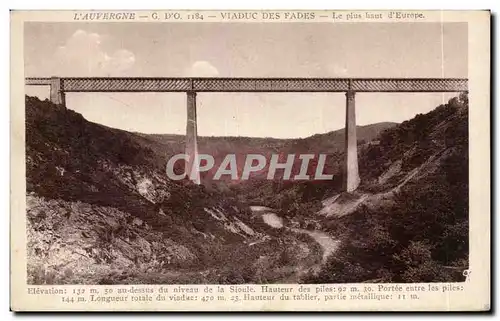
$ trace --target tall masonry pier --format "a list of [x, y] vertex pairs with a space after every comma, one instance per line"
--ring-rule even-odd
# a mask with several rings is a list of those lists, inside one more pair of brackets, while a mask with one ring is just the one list
[[57, 105], [61, 105], [65, 106], [65, 94], [62, 87], [62, 83], [61, 79], [56, 77], [52, 77], [50, 80], [50, 101], [55, 104]]
[[197, 132], [197, 121], [196, 98], [196, 92], [192, 91], [187, 91], [187, 111], [186, 134], [186, 140], [185, 153], [188, 158], [186, 164], [185, 171], [188, 176], [192, 180], [197, 184], [200, 184], [199, 162], [198, 159]]
[[345, 133], [345, 152], [346, 154], [344, 172], [344, 191], [351, 192], [356, 190], [360, 183], [360, 180], [358, 166], [357, 139], [357, 132], [355, 110], [355, 92], [351, 90], [346, 92], [346, 110]]
[[71, 77], [31, 78], [27, 77], [24, 85], [39, 85], [50, 86], [50, 99], [54, 104], [66, 106], [65, 93], [71, 92], [186, 92], [186, 101], [187, 113], [185, 154], [187, 155], [186, 174], [195, 184], [200, 184], [197, 138], [197, 122], [196, 99], [198, 92], [302, 92], [306, 93], [323, 92], [346, 93], [345, 145], [346, 153], [344, 172], [344, 191], [351, 192], [356, 190], [360, 184], [357, 144], [355, 107], [355, 95], [359, 92], [383, 93], [388, 92], [454, 92], [458, 93], [468, 91], [468, 79], [462, 78], [307, 78], [181, 78], [113, 77]]

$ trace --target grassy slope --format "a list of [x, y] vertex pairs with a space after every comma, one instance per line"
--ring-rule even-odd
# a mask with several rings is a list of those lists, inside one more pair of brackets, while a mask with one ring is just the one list
[[[243, 137], [223, 136], [219, 137], [213, 136], [202, 136], [198, 137], [198, 146], [200, 151], [217, 151], [221, 153], [238, 153], [239, 150], [252, 150], [261, 151], [266, 154], [272, 152], [276, 152], [292, 150], [297, 153], [315, 152], [320, 151], [323, 153], [332, 153], [343, 149], [345, 143], [344, 129], [342, 129], [322, 134], [316, 134], [305, 138], [283, 139], [279, 139], [267, 137]], [[148, 134], [136, 133], [140, 136], [153, 145], [152, 141], [161, 144], [163, 148], [159, 153], [165, 153], [169, 150], [182, 151], [184, 146], [185, 136], [181, 135], [165, 134]], [[362, 126], [358, 126], [357, 133], [358, 141], [371, 141], [383, 130], [396, 126], [398, 123], [386, 122], [379, 123]], [[160, 144], [155, 146], [161, 148]]]

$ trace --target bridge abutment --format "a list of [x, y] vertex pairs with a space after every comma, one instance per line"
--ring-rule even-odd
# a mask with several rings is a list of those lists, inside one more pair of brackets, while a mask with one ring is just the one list
[[200, 178], [198, 157], [197, 136], [197, 120], [196, 103], [196, 99], [197, 93], [194, 91], [187, 91], [187, 115], [186, 136], [186, 140], [185, 153], [188, 157], [185, 170], [190, 180], [197, 184], [200, 184]]
[[51, 77], [50, 82], [50, 101], [55, 104], [65, 106], [65, 94], [62, 87], [61, 83], [61, 79], [57, 77]]
[[351, 192], [356, 190], [360, 183], [358, 164], [357, 141], [355, 107], [355, 92], [351, 90], [346, 92], [346, 113], [345, 136], [346, 157], [345, 161], [344, 178], [344, 191]]

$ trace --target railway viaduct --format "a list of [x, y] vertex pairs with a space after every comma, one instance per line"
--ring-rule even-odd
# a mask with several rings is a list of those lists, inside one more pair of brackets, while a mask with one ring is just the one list
[[189, 178], [200, 185], [200, 177], [196, 167], [198, 151], [197, 144], [197, 126], [196, 97], [198, 92], [336, 92], [345, 92], [346, 98], [345, 144], [346, 150], [344, 185], [345, 191], [350, 192], [356, 190], [360, 183], [358, 165], [355, 107], [355, 93], [360, 92], [404, 92], [408, 93], [443, 92], [463, 92], [468, 91], [468, 80], [461, 78], [315, 78], [144, 78], [114, 78], [110, 77], [104, 78], [93, 77], [87, 78], [63, 77], [53, 77], [49, 78], [25, 78], [25, 85], [37, 85], [50, 86], [50, 99], [54, 104], [65, 105], [65, 93], [70, 92], [185, 92], [187, 97], [186, 153], [189, 157], [185, 173], [195, 173]]

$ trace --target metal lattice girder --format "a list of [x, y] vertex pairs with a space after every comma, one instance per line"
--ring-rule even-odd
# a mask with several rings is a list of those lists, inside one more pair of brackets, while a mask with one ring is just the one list
[[[209, 92], [343, 92], [351, 90], [358, 92], [459, 92], [468, 90], [468, 80], [453, 78], [420, 78], [412, 79], [408, 78], [390, 79], [375, 78], [369, 79], [357, 78], [353, 79], [337, 78], [61, 78], [61, 90], [65, 92], [184, 92], [188, 91]], [[26, 78], [26, 85], [50, 85], [50, 78]]]
[[183, 92], [191, 89], [191, 80], [188, 78], [62, 78], [62, 87], [64, 91], [69, 92], [176, 92], [180, 91]]
[[50, 85], [50, 78], [26, 78], [25, 81], [25, 85]]
[[438, 78], [436, 79], [353, 79], [351, 90], [358, 92], [451, 92], [468, 91], [468, 79], [452, 79]]
[[222, 78], [198, 78], [193, 80], [193, 90], [203, 92], [237, 92], [241, 91], [246, 92], [340, 92], [349, 90], [349, 81], [346, 79], [313, 79], [301, 78], [279, 79], [261, 78], [263, 79], [241, 78], [230, 78], [226, 79]]

